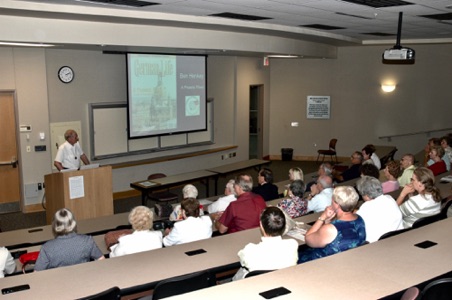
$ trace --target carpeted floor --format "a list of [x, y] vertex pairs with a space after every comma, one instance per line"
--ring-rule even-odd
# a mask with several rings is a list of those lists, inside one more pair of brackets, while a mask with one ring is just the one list
[[[0, 230], [5, 231], [42, 226], [46, 224], [46, 216], [45, 212], [29, 213], [25, 214], [21, 212], [15, 212], [13, 213], [0, 214]], [[273, 161], [268, 167], [274, 172], [274, 183], [288, 179], [288, 172], [291, 167], [300, 167], [306, 175], [307, 174], [316, 171], [319, 164], [314, 161], [281, 161]], [[134, 207], [141, 204], [141, 197], [132, 197], [132, 198], [117, 200], [114, 201], [114, 210], [115, 214], [129, 211]], [[224, 178], [220, 177], [218, 184], [219, 188], [218, 193], [220, 194], [224, 193], [222, 187], [224, 187], [229, 179], [240, 173], [246, 173], [252, 175], [254, 180], [257, 180], [257, 171], [254, 169], [248, 169], [243, 171], [231, 174]], [[206, 197], [206, 186], [198, 182], [194, 184], [198, 189], [199, 193], [198, 198], [203, 199], [202, 198]], [[181, 187], [172, 188], [170, 192], [181, 194], [182, 185]], [[212, 179], [209, 186], [211, 193], [214, 191], [214, 183]]]

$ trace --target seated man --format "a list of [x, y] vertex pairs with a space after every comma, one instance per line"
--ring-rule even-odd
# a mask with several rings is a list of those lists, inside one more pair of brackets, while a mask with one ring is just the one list
[[363, 176], [357, 183], [357, 188], [362, 197], [365, 202], [361, 206], [357, 212], [364, 220], [366, 233], [366, 240], [370, 243], [377, 241], [382, 235], [388, 232], [400, 229], [402, 228], [402, 214], [395, 200], [392, 196], [383, 194], [383, 189], [381, 183], [378, 179], [368, 176]]
[[324, 212], [325, 208], [331, 205], [333, 189], [333, 184], [331, 176], [325, 175], [321, 175], [318, 179], [316, 184], [311, 186], [311, 191], [308, 197], [308, 207], [307, 211], [310, 212], [312, 211], [317, 212]]
[[236, 182], [232, 179], [227, 183], [224, 191], [225, 195], [219, 198], [219, 199], [208, 206], [207, 209], [209, 213], [210, 214], [224, 211], [228, 207], [231, 202], [236, 200], [236, 197], [234, 187], [234, 182]]
[[259, 220], [261, 212], [266, 208], [266, 204], [263, 198], [259, 195], [252, 193], [253, 181], [251, 175], [242, 174], [236, 177], [234, 188], [237, 196], [237, 200], [231, 203], [223, 213], [218, 213], [213, 217], [215, 221], [215, 225], [220, 233], [230, 233], [257, 227], [259, 226]]
[[258, 176], [258, 186], [254, 187], [252, 190], [253, 193], [260, 195], [264, 198], [265, 201], [268, 201], [273, 200], [278, 198], [278, 188], [277, 186], [273, 184], [273, 173], [270, 169], [266, 168], [264, 168], [259, 171]]
[[361, 174], [360, 169], [363, 160], [363, 156], [361, 152], [357, 151], [356, 151], [352, 154], [351, 159], [351, 161], [352, 165], [346, 170], [344, 171], [340, 174], [336, 172], [333, 172], [334, 179], [338, 182], [343, 182], [351, 180], [360, 177]]
[[398, 180], [400, 187], [403, 187], [411, 182], [411, 180], [413, 173], [415, 169], [414, 162], [414, 155], [412, 154], [405, 154], [402, 158], [400, 162], [400, 165], [403, 172], [399, 178], [398, 176]]
[[[319, 167], [317, 173], [317, 178], [323, 175], [325, 175], [332, 176], [333, 166], [328, 162], [323, 162]], [[310, 191], [311, 186], [316, 184], [317, 183], [316, 180], [313, 180], [306, 185], [306, 191]], [[313, 178], [315, 178], [314, 175]]]
[[298, 258], [298, 242], [293, 239], [281, 239], [285, 228], [286, 222], [284, 213], [277, 207], [270, 206], [264, 210], [260, 218], [260, 225], [262, 236], [262, 241], [258, 244], [249, 243], [245, 248], [239, 251], [238, 254], [242, 268], [237, 272], [233, 280], [243, 279], [248, 272], [259, 270], [272, 270], [284, 268], [296, 265]]
[[194, 198], [189, 198], [182, 200], [181, 204], [183, 220], [175, 223], [173, 229], [166, 229], [163, 241], [164, 246], [166, 247], [174, 245], [186, 243], [209, 238], [212, 236], [212, 222], [209, 216], [204, 216], [200, 217], [199, 202]]

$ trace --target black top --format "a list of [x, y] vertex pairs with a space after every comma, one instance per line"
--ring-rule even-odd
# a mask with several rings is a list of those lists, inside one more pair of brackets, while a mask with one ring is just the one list
[[278, 188], [275, 184], [264, 183], [263, 185], [259, 185], [253, 188], [252, 192], [256, 194], [260, 195], [265, 199], [263, 200], [267, 201], [273, 200], [279, 198], [278, 192]]

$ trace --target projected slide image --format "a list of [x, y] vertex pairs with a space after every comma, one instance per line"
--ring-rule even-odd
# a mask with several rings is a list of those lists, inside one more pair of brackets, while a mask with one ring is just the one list
[[186, 116], [199, 116], [201, 112], [200, 107], [200, 97], [198, 96], [186, 96], [185, 98], [186, 102], [185, 113]]

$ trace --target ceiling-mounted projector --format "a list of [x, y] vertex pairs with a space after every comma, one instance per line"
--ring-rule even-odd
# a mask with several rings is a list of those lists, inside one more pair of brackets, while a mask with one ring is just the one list
[[399, 14], [399, 22], [398, 27], [397, 40], [396, 44], [393, 48], [385, 50], [382, 56], [383, 62], [385, 64], [414, 64], [415, 60], [415, 52], [413, 49], [406, 47], [402, 47], [400, 44], [401, 34], [402, 18], [403, 14], [401, 11]]

